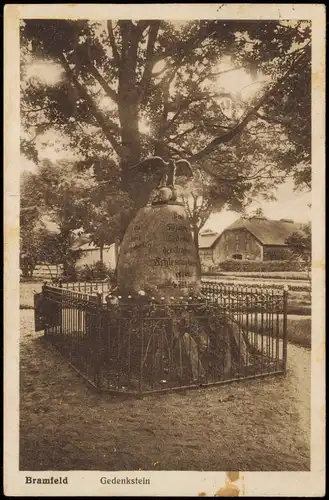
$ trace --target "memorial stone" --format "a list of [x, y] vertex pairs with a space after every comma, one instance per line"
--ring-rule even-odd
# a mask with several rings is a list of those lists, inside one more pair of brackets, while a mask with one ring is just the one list
[[188, 218], [183, 204], [166, 202], [143, 207], [129, 226], [122, 242], [118, 263], [118, 283], [121, 294], [137, 294], [142, 290], [155, 298], [188, 296], [192, 293], [199, 293], [201, 275], [198, 256], [193, 239]]

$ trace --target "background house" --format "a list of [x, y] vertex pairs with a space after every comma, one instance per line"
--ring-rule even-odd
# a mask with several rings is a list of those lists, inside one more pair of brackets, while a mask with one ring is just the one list
[[232, 224], [219, 235], [213, 232], [208, 231], [200, 234], [199, 240], [200, 258], [203, 265], [206, 266], [215, 265], [227, 259], [254, 260], [262, 261], [269, 260], [284, 260], [290, 257], [290, 253], [289, 248], [285, 242], [292, 233], [300, 231], [305, 224], [301, 223], [297, 223], [290, 219], [270, 220], [264, 217], [254, 217], [252, 218], [240, 218]]
[[214, 265], [213, 255], [214, 245], [220, 235], [218, 233], [208, 229], [203, 231], [199, 233], [199, 254], [201, 262], [204, 266], [210, 266]]
[[[85, 265], [92, 265], [101, 260], [101, 251], [99, 247], [90, 242], [90, 238], [86, 235], [82, 235], [77, 237], [72, 246], [72, 251], [81, 250], [82, 253], [75, 263], [76, 267], [81, 267]], [[37, 278], [43, 281], [50, 281], [63, 275], [63, 264], [56, 265], [48, 264], [40, 264], [35, 266], [33, 274], [34, 278]], [[115, 244], [111, 245], [105, 245], [103, 248], [103, 260], [104, 264], [114, 270], [116, 266], [116, 259]]]
[[[76, 240], [72, 246], [72, 250], [79, 250], [83, 252], [76, 262], [76, 266], [79, 267], [86, 265], [91, 265], [101, 260], [101, 249], [90, 241], [89, 235], [80, 235]], [[103, 261], [106, 265], [112, 269], [115, 269], [116, 265], [116, 259], [115, 244], [110, 245], [104, 245], [103, 250]]]

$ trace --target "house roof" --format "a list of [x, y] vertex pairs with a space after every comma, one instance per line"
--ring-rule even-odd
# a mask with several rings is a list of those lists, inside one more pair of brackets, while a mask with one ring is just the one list
[[280, 246], [286, 245], [285, 241], [291, 234], [302, 230], [303, 226], [310, 223], [299, 223], [288, 219], [272, 220], [261, 217], [254, 217], [249, 219], [245, 218], [240, 218], [228, 227], [225, 231], [239, 229], [246, 229], [256, 237], [263, 245]]
[[80, 250], [85, 249], [82, 247], [89, 246], [90, 244], [90, 237], [87, 235], [84, 234], [77, 236], [73, 243], [71, 247], [72, 250]]
[[[77, 236], [73, 243], [71, 247], [71, 250], [75, 251], [76, 250], [80, 250], [84, 251], [89, 250], [96, 250], [100, 248], [97, 245], [92, 242], [90, 236], [86, 234], [82, 234], [78, 236]], [[107, 249], [111, 247], [111, 245], [104, 245], [103, 249]]]
[[211, 248], [212, 246], [218, 238], [219, 234], [210, 230], [206, 230], [201, 233], [199, 233], [199, 249], [204, 249]]

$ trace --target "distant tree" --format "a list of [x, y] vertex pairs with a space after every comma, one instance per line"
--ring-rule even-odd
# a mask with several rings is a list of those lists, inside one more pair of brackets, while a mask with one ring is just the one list
[[259, 208], [256, 209], [251, 212], [250, 211], [249, 218], [260, 217], [265, 217], [265, 215], [263, 209], [259, 207]]
[[304, 263], [305, 267], [308, 277], [310, 277], [312, 257], [312, 243], [311, 224], [306, 224], [302, 226], [302, 231], [295, 232], [288, 237], [285, 242], [288, 246], [293, 258], [301, 261]]
[[[248, 127], [238, 136], [233, 139], [231, 145], [222, 148], [221, 155], [212, 155], [203, 162], [203, 168], [196, 171], [195, 180], [192, 184], [191, 195], [184, 198], [188, 214], [190, 218], [196, 241], [198, 240], [198, 233], [212, 213], [219, 212], [224, 209], [233, 210], [237, 212], [245, 213], [245, 209], [256, 199], [275, 200], [274, 189], [285, 181], [290, 167], [282, 164], [282, 157], [288, 153], [289, 146], [284, 142], [280, 144], [281, 127], [265, 125], [254, 136], [255, 130], [250, 131]], [[215, 172], [220, 167], [223, 176], [220, 182], [211, 172]], [[262, 209], [257, 209], [248, 216], [264, 216]]]
[[40, 256], [39, 252], [40, 248], [40, 242], [42, 239], [42, 232], [33, 230], [33, 228], [22, 227], [20, 234], [20, 268], [22, 272], [22, 276], [25, 278], [32, 278], [34, 270], [36, 266], [40, 261]]
[[30, 175], [24, 172], [21, 179], [21, 200], [20, 223], [20, 267], [23, 277], [32, 277], [35, 267], [38, 263], [39, 259], [40, 242], [47, 231], [44, 225], [40, 220], [38, 207], [37, 203], [33, 204], [33, 183]]
[[[85, 214], [82, 226], [84, 231], [90, 235], [90, 240], [100, 248], [100, 260], [103, 261], [103, 246], [115, 243], [117, 248], [124, 233], [124, 228], [129, 223], [132, 208], [132, 204], [130, 199], [126, 192], [121, 189], [120, 179], [116, 176], [111, 177], [111, 170], [114, 169], [114, 162], [109, 160], [91, 162], [89, 172], [92, 179], [93, 185], [92, 189], [87, 189], [84, 195], [85, 205]], [[85, 167], [78, 162], [77, 167], [84, 175]], [[111, 182], [105, 179], [109, 178], [113, 178]]]
[[[120, 190], [119, 182], [114, 182], [103, 181], [106, 176], [106, 166], [110, 170], [113, 162], [104, 163], [100, 166], [99, 162], [90, 163], [89, 168], [81, 168], [80, 161], [60, 161], [55, 163], [45, 160], [39, 164], [37, 172], [24, 174], [21, 185], [21, 235], [25, 246], [31, 239], [30, 233], [37, 242], [34, 228], [44, 227], [43, 236], [45, 240], [43, 261], [50, 263], [63, 263], [67, 266], [71, 266], [78, 257], [77, 249], [72, 253], [71, 249], [75, 239], [79, 233], [87, 233], [93, 243], [100, 247], [101, 257], [104, 245], [113, 243], [122, 233], [121, 222], [126, 211], [129, 215], [129, 205], [130, 201], [126, 193]], [[52, 233], [47, 234], [45, 220], [56, 225], [57, 229]], [[32, 245], [30, 254], [40, 262], [41, 256], [32, 250], [36, 245], [40, 248], [39, 243]]]
[[[62, 234], [47, 233], [44, 237], [41, 242], [39, 254], [39, 263], [48, 266], [51, 276], [52, 274], [50, 265], [55, 265], [58, 270], [59, 265], [63, 265], [64, 276], [73, 280], [76, 278], [76, 273], [75, 266], [77, 261], [82, 254], [81, 250], [72, 248], [72, 239], [67, 237], [66, 233]], [[51, 277], [57, 279], [59, 277], [56, 273], [56, 276]]]
[[189, 193], [183, 197], [187, 214], [191, 224], [195, 244], [198, 249], [198, 237], [201, 230], [207, 221], [211, 214], [219, 212], [225, 208], [237, 211], [241, 211], [246, 201], [245, 194], [246, 187], [244, 183], [234, 184], [219, 184], [214, 181], [213, 177], [200, 170], [196, 175], [196, 179], [189, 186]]
[[[77, 257], [78, 253], [71, 250], [75, 235], [75, 231], [82, 228], [86, 212], [86, 193], [93, 182], [85, 175], [79, 175], [70, 162], [60, 162], [55, 165], [47, 159], [40, 164], [37, 173], [27, 173], [22, 177], [21, 188], [21, 262], [25, 270], [30, 269], [38, 263], [64, 264], [64, 274]], [[49, 222], [56, 228], [49, 230]]]

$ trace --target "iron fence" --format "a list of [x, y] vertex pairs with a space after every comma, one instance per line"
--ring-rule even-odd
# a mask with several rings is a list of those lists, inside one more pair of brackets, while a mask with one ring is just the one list
[[115, 301], [104, 303], [104, 293], [94, 291], [87, 293], [64, 287], [44, 285], [36, 316], [39, 327], [42, 323], [45, 336], [61, 353], [82, 376], [99, 389], [111, 392], [144, 393], [220, 384], [231, 381], [285, 373], [287, 356], [286, 314], [287, 292], [272, 292], [254, 289], [246, 290], [236, 287], [223, 287], [218, 284], [203, 282], [201, 297], [177, 299], [161, 304], [146, 298], [136, 300], [120, 298]]
[[274, 342], [278, 343], [282, 342], [282, 356], [284, 371], [286, 370], [287, 352], [287, 323], [288, 301], [288, 287], [284, 287], [280, 289], [271, 289], [267, 287], [241, 286], [231, 285], [209, 281], [202, 281], [202, 291], [205, 298], [210, 301], [223, 307], [227, 312], [230, 317], [234, 318], [238, 325], [247, 332], [254, 337], [256, 335], [260, 342], [262, 350], [265, 342], [267, 352], [270, 353], [274, 349]]
[[69, 282], [58, 280], [54, 285], [58, 287], [77, 292], [87, 295], [87, 294], [94, 295], [98, 293], [107, 294], [111, 292], [114, 287], [111, 281], [83, 281]]

